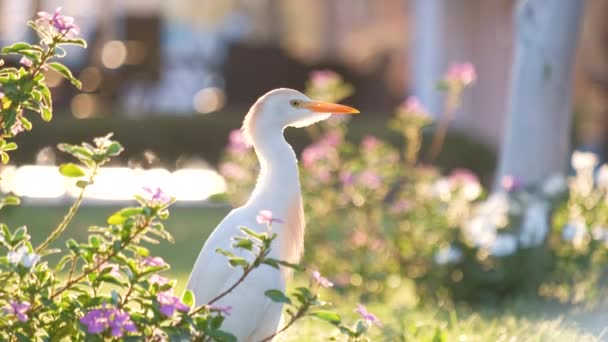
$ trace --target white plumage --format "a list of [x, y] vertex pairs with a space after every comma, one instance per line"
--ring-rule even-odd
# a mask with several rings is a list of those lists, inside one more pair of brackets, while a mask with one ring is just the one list
[[[251, 261], [254, 255], [232, 247], [232, 237], [243, 234], [238, 228], [244, 226], [259, 232], [267, 231], [266, 225], [257, 223], [256, 216], [262, 210], [270, 210], [274, 217], [282, 219], [283, 223], [273, 223], [273, 232], [279, 234], [269, 256], [294, 263], [299, 262], [303, 249], [304, 230], [305, 226], [296, 157], [294, 152], [283, 136], [283, 129], [288, 126], [302, 127], [328, 118], [331, 113], [359, 113], [353, 108], [335, 104], [313, 101], [298, 91], [283, 88], [271, 91], [257, 100], [246, 116], [242, 128], [245, 139], [254, 147], [260, 163], [261, 169], [257, 184], [248, 202], [242, 207], [232, 210], [213, 232], [205, 244], [196, 261], [187, 286], [195, 294], [196, 306], [207, 303], [234, 284], [242, 274], [242, 270], [230, 267], [225, 257], [214, 252], [218, 248], [228, 250]], [[239, 341], [258, 341], [277, 332], [283, 306], [273, 302], [263, 294], [267, 289], [278, 289], [284, 292], [288, 273], [263, 265], [253, 271], [237, 288], [214, 304], [220, 306], [232, 306], [231, 313], [224, 322], [223, 329], [235, 335]]]

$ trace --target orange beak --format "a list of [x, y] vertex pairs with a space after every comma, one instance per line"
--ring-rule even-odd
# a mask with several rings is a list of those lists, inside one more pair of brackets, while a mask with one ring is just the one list
[[356, 109], [348, 106], [337, 104], [325, 102], [311, 101], [304, 104], [303, 107], [308, 109], [314, 112], [322, 113], [343, 114], [356, 114], [361, 113]]

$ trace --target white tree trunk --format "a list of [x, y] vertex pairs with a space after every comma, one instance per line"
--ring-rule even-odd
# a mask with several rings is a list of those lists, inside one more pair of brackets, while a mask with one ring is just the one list
[[526, 183], [538, 182], [555, 173], [562, 173], [566, 170], [569, 150], [572, 110], [571, 100], [572, 72], [578, 34], [585, 0], [568, 0], [564, 1], [546, 0], [523, 0], [518, 5], [515, 16], [516, 34], [516, 43], [507, 110], [507, 127], [499, 163], [498, 181], [505, 175], [520, 177]]
[[442, 75], [443, 60], [441, 50], [443, 33], [443, 25], [445, 10], [445, 4], [443, 0], [411, 0], [413, 25], [411, 29], [413, 42], [410, 50], [412, 54], [411, 58], [410, 71], [412, 78], [413, 93], [435, 116], [439, 113], [441, 106], [441, 97], [436, 88], [436, 84]]

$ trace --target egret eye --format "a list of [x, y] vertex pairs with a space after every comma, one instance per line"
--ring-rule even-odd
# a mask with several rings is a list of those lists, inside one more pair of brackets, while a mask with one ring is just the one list
[[301, 101], [295, 100], [291, 100], [290, 102], [291, 106], [295, 108], [299, 108], [301, 105]]

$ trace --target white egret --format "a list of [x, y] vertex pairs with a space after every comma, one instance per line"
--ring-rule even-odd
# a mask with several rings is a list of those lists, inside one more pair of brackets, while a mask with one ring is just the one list
[[[304, 127], [328, 118], [332, 114], [350, 114], [359, 113], [357, 109], [337, 104], [314, 101], [296, 90], [281, 88], [269, 92], [257, 100], [245, 117], [242, 128], [243, 135], [249, 145], [253, 146], [259, 160], [261, 169], [256, 186], [246, 204], [230, 212], [213, 232], [206, 242], [196, 261], [187, 286], [195, 295], [196, 305], [205, 304], [234, 284], [242, 274], [242, 270], [230, 267], [225, 257], [215, 252], [217, 248], [228, 250], [251, 261], [253, 256], [231, 246], [233, 236], [244, 235], [238, 228], [244, 226], [260, 233], [268, 230], [265, 224], [256, 223], [256, 217], [261, 210], [268, 210], [283, 221], [273, 223], [272, 231], [278, 235], [269, 257], [294, 263], [298, 263], [302, 254], [305, 224], [296, 155], [283, 136], [284, 127]], [[278, 289], [284, 291], [288, 272], [280, 272], [269, 266], [263, 265], [256, 269], [234, 290], [213, 305], [222, 306], [231, 306], [232, 310], [223, 325], [223, 329], [235, 335], [239, 341], [258, 341], [273, 334], [277, 331], [282, 311], [282, 304], [274, 303], [263, 294], [269, 289]]]

